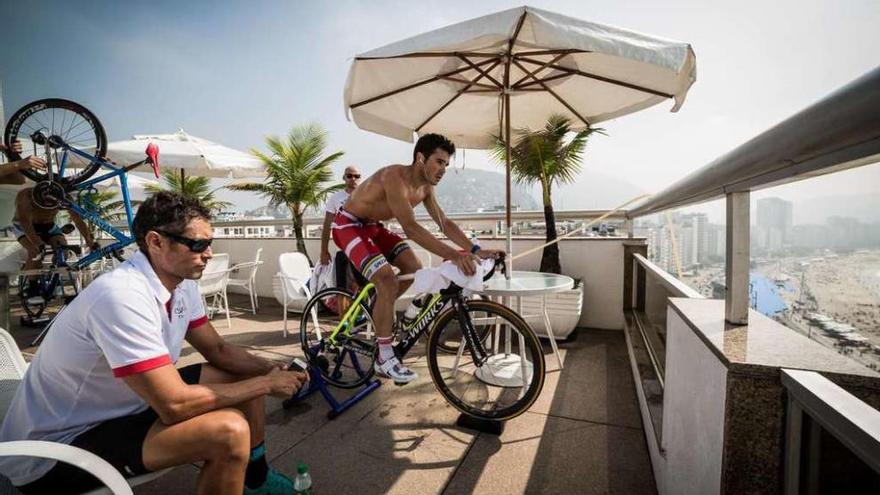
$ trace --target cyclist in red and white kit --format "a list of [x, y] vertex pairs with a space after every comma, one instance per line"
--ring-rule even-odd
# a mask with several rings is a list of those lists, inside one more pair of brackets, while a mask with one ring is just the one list
[[[442, 178], [455, 150], [454, 144], [442, 135], [426, 134], [417, 141], [413, 154], [413, 162], [409, 165], [391, 165], [381, 169], [371, 176], [356, 189], [334, 218], [332, 234], [334, 242], [347, 256], [364, 277], [376, 286], [376, 300], [372, 315], [375, 322], [379, 353], [375, 366], [376, 372], [399, 383], [407, 383], [417, 379], [417, 374], [402, 364], [394, 354], [392, 343], [392, 327], [394, 302], [412, 283], [398, 281], [389, 263], [399, 268], [402, 274], [415, 273], [421, 266], [413, 252], [401, 237], [385, 228], [381, 222], [394, 218], [401, 225], [407, 237], [434, 254], [454, 262], [465, 275], [474, 275], [476, 267], [475, 257], [486, 258], [495, 256], [499, 251], [485, 250], [471, 242], [461, 229], [444, 214], [436, 199], [434, 188]], [[417, 223], [413, 208], [422, 203], [442, 232], [463, 251], [447, 245]]]

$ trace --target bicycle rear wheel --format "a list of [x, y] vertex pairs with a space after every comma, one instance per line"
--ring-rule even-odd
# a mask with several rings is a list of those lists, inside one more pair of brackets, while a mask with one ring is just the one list
[[[20, 153], [10, 152], [10, 159], [14, 161], [32, 156], [41, 158], [52, 164], [50, 170], [22, 170], [23, 175], [37, 182], [43, 181], [51, 178], [66, 188], [84, 181], [91, 177], [100, 167], [100, 163], [94, 158], [106, 156], [107, 140], [105, 131], [95, 115], [83, 106], [68, 100], [52, 98], [35, 101], [16, 111], [9, 120], [5, 129], [4, 142], [9, 148], [17, 140], [21, 141], [22, 149]], [[71, 148], [86, 155], [80, 155]]]
[[335, 288], [321, 290], [311, 298], [303, 310], [301, 324], [301, 342], [303, 351], [309, 364], [317, 370], [328, 383], [341, 388], [355, 388], [363, 384], [373, 376], [376, 357], [376, 346], [373, 321], [369, 307], [362, 302], [359, 305], [359, 315], [355, 321], [354, 328], [346, 335], [344, 330], [337, 334], [335, 343], [329, 341], [329, 336], [340, 323], [345, 312], [354, 302], [355, 296], [347, 290]]
[[[497, 420], [509, 420], [528, 410], [538, 397], [544, 384], [545, 364], [543, 352], [538, 338], [521, 317], [507, 307], [491, 301], [467, 301], [465, 308], [465, 322], [460, 321], [454, 305], [440, 315], [429, 336], [428, 343], [428, 365], [434, 384], [447, 401], [461, 412], [480, 419]], [[475, 363], [471, 351], [471, 343], [462, 337], [463, 325], [472, 325], [478, 336], [479, 326], [490, 326], [494, 332], [485, 348], [488, 359], [482, 364]], [[441, 345], [458, 350], [453, 356], [441, 350]]]

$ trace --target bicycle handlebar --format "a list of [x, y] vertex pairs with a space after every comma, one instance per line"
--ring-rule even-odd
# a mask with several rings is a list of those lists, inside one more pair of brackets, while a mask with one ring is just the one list
[[[493, 258], [494, 262], [493, 266], [483, 277], [483, 281], [489, 280], [494, 274], [496, 270], [500, 265], [501, 269], [501, 273], [506, 273], [506, 262], [505, 264], [506, 253], [500, 253]], [[396, 277], [398, 281], [405, 281], [414, 280], [416, 274], [406, 274], [404, 275], [399, 275]]]

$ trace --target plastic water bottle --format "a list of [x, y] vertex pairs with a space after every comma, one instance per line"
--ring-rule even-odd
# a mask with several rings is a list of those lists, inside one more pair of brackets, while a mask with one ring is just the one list
[[295, 495], [313, 495], [312, 487], [312, 483], [310, 475], [308, 472], [308, 466], [304, 463], [300, 463], [297, 468], [297, 474], [294, 480], [293, 486]]
[[404, 312], [403, 323], [408, 326], [418, 315], [422, 309], [423, 303], [422, 298], [418, 296], [413, 298], [413, 299]]

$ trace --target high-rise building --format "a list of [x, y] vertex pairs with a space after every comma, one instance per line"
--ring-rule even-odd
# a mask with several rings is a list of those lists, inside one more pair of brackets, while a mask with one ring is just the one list
[[774, 197], [757, 200], [757, 227], [754, 233], [756, 247], [771, 252], [778, 251], [791, 242], [791, 237], [793, 217], [793, 210], [792, 203], [779, 198]]

